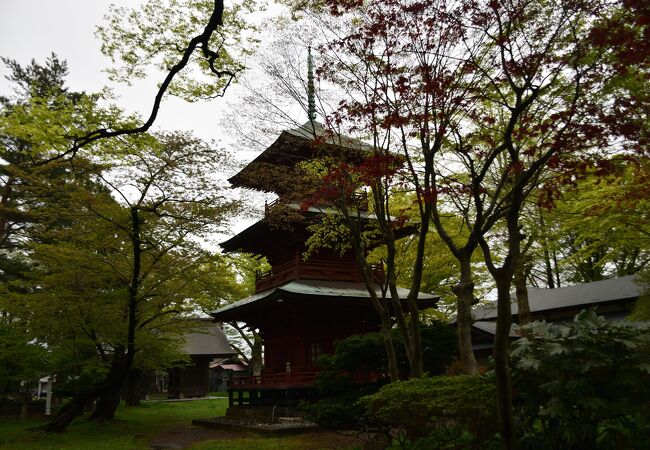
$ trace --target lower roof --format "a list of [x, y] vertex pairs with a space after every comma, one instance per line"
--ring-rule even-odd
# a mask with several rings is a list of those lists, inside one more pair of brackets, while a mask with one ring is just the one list
[[[335, 302], [365, 302], [370, 299], [370, 295], [364, 284], [355, 282], [299, 279], [290, 281], [284, 284], [255, 294], [210, 313], [215, 320], [223, 321], [240, 320], [237, 316], [241, 313], [253, 310], [269, 302], [288, 295], [295, 301], [308, 302], [312, 300], [327, 300]], [[420, 292], [417, 297], [422, 309], [436, 306], [439, 297], [434, 295]], [[397, 287], [400, 299], [406, 299], [409, 290]], [[377, 285], [376, 290], [377, 294], [381, 297], [381, 289]]]
[[[642, 292], [644, 287], [636, 282], [635, 275], [621, 277], [564, 287], [551, 289], [527, 286], [529, 306], [532, 313], [541, 312], [547, 312], [575, 307], [586, 307], [602, 303], [628, 301], [637, 298]], [[473, 308], [472, 313], [474, 320], [491, 320], [497, 318], [496, 302]], [[515, 296], [510, 308], [514, 316], [519, 312]]]
[[235, 355], [236, 353], [230, 345], [225, 333], [220, 324], [216, 323], [207, 322], [201, 324], [198, 330], [184, 335], [184, 344], [182, 348], [182, 352], [189, 355], [200, 356], [220, 356]]

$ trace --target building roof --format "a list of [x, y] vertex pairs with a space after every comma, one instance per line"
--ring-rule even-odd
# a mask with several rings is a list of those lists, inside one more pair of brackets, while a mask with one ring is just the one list
[[222, 364], [210, 365], [210, 369], [215, 369], [219, 368], [224, 370], [241, 371], [247, 371], [249, 368], [245, 365], [241, 363], [232, 363], [228, 364]]
[[307, 121], [302, 125], [296, 128], [285, 131], [289, 134], [306, 139], [312, 140], [321, 139], [325, 143], [332, 145], [353, 149], [362, 150], [373, 150], [372, 146], [357, 139], [330, 132], [324, 128], [322, 124], [318, 122]]
[[[278, 286], [255, 294], [211, 313], [216, 320], [237, 320], [238, 312], [250, 310], [259, 305], [274, 301], [285, 296], [306, 301], [326, 298], [338, 302], [365, 302], [371, 298], [364, 284], [355, 282], [297, 279]], [[423, 307], [433, 307], [438, 300], [437, 296], [425, 293], [419, 293], [418, 298], [421, 302]], [[407, 289], [397, 287], [400, 298], [405, 299], [408, 293]], [[377, 292], [381, 295], [380, 289], [377, 285]]]
[[228, 342], [227, 338], [219, 323], [205, 322], [200, 324], [200, 331], [188, 333], [184, 336], [185, 340], [182, 350], [185, 354], [197, 356], [203, 355], [206, 356], [223, 356], [236, 354]]
[[[492, 335], [496, 334], [496, 321], [476, 321], [471, 325], [475, 328], [487, 334]], [[521, 335], [518, 324], [512, 322], [509, 337], [513, 338], [517, 338], [521, 337]]]
[[[262, 191], [279, 193], [292, 187], [290, 181], [291, 177], [287, 177], [287, 169], [293, 167], [300, 162], [312, 159], [318, 154], [332, 156], [337, 155], [344, 160], [358, 158], [359, 155], [372, 149], [372, 147], [358, 140], [331, 133], [324, 129], [321, 123], [308, 121], [306, 123], [294, 129], [282, 131], [276, 140], [265, 150], [229, 180], [232, 185], [238, 187], [245, 187]], [[278, 176], [282, 175], [288, 179], [285, 187], [278, 181]]]
[[[269, 220], [265, 217], [225, 241], [218, 243], [225, 252], [240, 251], [267, 256], [271, 253], [270, 249], [279, 245], [283, 246], [286, 238], [286, 231], [278, 226], [278, 221]], [[288, 222], [296, 224], [298, 217], [307, 220], [326, 214], [341, 215], [336, 209], [325, 206], [313, 206], [304, 209], [296, 203], [283, 203], [282, 207], [295, 213]], [[395, 235], [399, 239], [415, 233], [418, 229], [412, 225], [404, 225], [394, 230]], [[377, 219], [376, 215], [367, 211], [358, 211], [359, 218], [365, 221], [372, 221]]]
[[[529, 304], [531, 313], [579, 307], [586, 307], [603, 303], [636, 299], [644, 289], [642, 285], [636, 282], [634, 274], [622, 277], [574, 285], [566, 287], [551, 289], [532, 287], [527, 287]], [[472, 314], [475, 320], [493, 319], [497, 318], [496, 301], [490, 304], [477, 306], [473, 309]], [[513, 315], [519, 313], [515, 297], [510, 307]]]

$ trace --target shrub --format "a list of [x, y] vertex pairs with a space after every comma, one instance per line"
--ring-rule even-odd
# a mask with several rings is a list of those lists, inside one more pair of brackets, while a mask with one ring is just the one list
[[515, 344], [512, 353], [513, 380], [516, 391], [513, 404], [523, 432], [521, 443], [522, 448], [548, 449], [581, 448], [599, 449], [646, 448], [650, 438], [650, 327], [646, 325], [607, 321], [590, 310], [578, 315], [571, 324], [557, 325], [534, 323], [524, 329], [528, 335]]
[[[360, 424], [362, 411], [356, 402], [360, 397], [375, 392], [388, 381], [388, 364], [382, 336], [377, 332], [351, 336], [336, 343], [335, 355], [324, 355], [318, 361], [323, 370], [316, 379], [320, 400], [314, 403], [301, 405], [309, 418], [324, 426], [333, 427], [355, 427]], [[455, 334], [449, 325], [439, 322], [422, 327], [423, 351], [425, 370], [435, 373], [441, 373], [450, 361], [455, 351]], [[408, 364], [399, 331], [395, 329], [393, 336], [400, 365], [403, 370], [407, 370]]]
[[496, 427], [495, 412], [495, 386], [492, 379], [484, 376], [441, 376], [417, 379], [388, 384], [380, 389], [377, 393], [361, 398], [359, 403], [370, 417], [387, 426], [398, 430], [398, 441], [410, 440], [413, 449], [424, 444], [428, 448], [453, 448], [457, 446], [483, 448], [494, 434]]

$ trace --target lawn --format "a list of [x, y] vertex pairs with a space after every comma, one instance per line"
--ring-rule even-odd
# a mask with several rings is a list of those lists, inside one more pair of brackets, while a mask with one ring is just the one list
[[49, 449], [82, 450], [96, 450], [149, 449], [153, 441], [158, 442], [176, 438], [186, 442], [191, 450], [209, 450], [280, 449], [295, 450], [318, 449], [348, 449], [357, 447], [355, 439], [324, 431], [302, 435], [281, 437], [265, 437], [246, 432], [207, 430], [189, 425], [192, 419], [213, 417], [224, 415], [228, 404], [227, 398], [178, 402], [146, 402], [140, 407], [127, 408], [120, 406], [115, 421], [101, 425], [82, 420], [78, 420], [71, 425], [66, 433], [58, 434], [50, 434], [25, 430], [43, 424], [42, 420], [21, 421], [16, 418], [0, 418], [0, 449], [23, 450], [45, 450]]
[[48, 434], [40, 432], [26, 431], [26, 428], [37, 426], [44, 422], [37, 420], [22, 421], [12, 418], [0, 418], [0, 449], [32, 450], [49, 449], [91, 449], [95, 450], [108, 449], [137, 449], [148, 448], [148, 443], [164, 429], [190, 423], [192, 419], [224, 415], [228, 403], [226, 399], [213, 399], [182, 402], [146, 402], [140, 407], [119, 407], [115, 421], [105, 424], [97, 424], [82, 420], [75, 421], [66, 433], [58, 434]]

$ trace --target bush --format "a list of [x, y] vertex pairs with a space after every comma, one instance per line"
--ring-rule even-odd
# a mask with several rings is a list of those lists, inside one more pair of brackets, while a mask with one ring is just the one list
[[[320, 400], [311, 404], [302, 403], [301, 407], [310, 419], [323, 426], [334, 427], [355, 427], [361, 423], [362, 409], [355, 402], [361, 397], [375, 392], [388, 381], [388, 364], [382, 336], [378, 332], [351, 336], [336, 343], [335, 355], [324, 355], [318, 361], [323, 370], [316, 379]], [[449, 325], [439, 322], [435, 322], [422, 328], [424, 368], [431, 373], [441, 373], [450, 361], [455, 351], [455, 334]], [[402, 338], [398, 330], [394, 330], [393, 337], [400, 366], [405, 372], [408, 368], [408, 363], [403, 347]]]
[[380, 389], [377, 393], [361, 398], [359, 403], [370, 417], [391, 428], [398, 430], [397, 439], [401, 446], [408, 439], [410, 448], [446, 448], [467, 447], [485, 448], [486, 443], [493, 437], [496, 429], [495, 408], [495, 386], [492, 379], [484, 376], [444, 376], [416, 379], [388, 384]]
[[362, 396], [375, 392], [386, 382], [382, 380], [375, 382], [356, 382], [348, 375], [335, 371], [326, 370], [317, 376], [316, 385], [321, 399], [313, 403], [304, 403], [300, 406], [305, 412], [308, 418], [322, 426], [333, 428], [349, 427], [356, 428], [359, 424], [363, 412], [361, 407], [355, 403]]
[[565, 325], [553, 325], [545, 323], [534, 323], [522, 329], [528, 334], [515, 344], [512, 353], [513, 381], [515, 386], [514, 407], [523, 432], [521, 448], [542, 449], [586, 448], [594, 449], [646, 448], [650, 438], [650, 330], [648, 325], [608, 321], [591, 310], [578, 315], [573, 322]]

